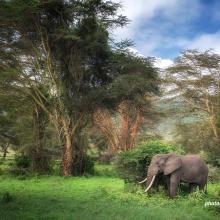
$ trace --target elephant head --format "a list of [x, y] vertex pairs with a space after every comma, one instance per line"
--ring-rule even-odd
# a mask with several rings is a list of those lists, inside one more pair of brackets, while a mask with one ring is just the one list
[[143, 181], [139, 182], [140, 184], [146, 182], [147, 180], [147, 185], [146, 183], [147, 189], [144, 191], [146, 192], [150, 189], [153, 184], [155, 178], [158, 173], [163, 173], [164, 175], [168, 175], [180, 168], [182, 164], [180, 157], [173, 153], [169, 154], [161, 154], [156, 155], [152, 158], [151, 162], [148, 168], [147, 175], [147, 179], [146, 177]]

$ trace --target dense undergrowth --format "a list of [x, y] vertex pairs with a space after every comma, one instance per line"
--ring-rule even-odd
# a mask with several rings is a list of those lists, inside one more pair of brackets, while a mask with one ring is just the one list
[[179, 220], [184, 219], [219, 219], [219, 208], [213, 207], [205, 207], [205, 202], [210, 201], [217, 201], [220, 196], [220, 184], [214, 183], [208, 185], [208, 196], [198, 191], [191, 194], [184, 195], [180, 193], [176, 199], [169, 199], [162, 188], [150, 195], [144, 194], [142, 189], [138, 187], [131, 193], [124, 185], [123, 180], [115, 177], [114, 171], [111, 176], [112, 167], [105, 165], [98, 165], [95, 172], [100, 176], [76, 177], [42, 176], [35, 175], [29, 176], [15, 176], [4, 174], [0, 176], [0, 197], [1, 201], [0, 210], [0, 220], [32, 220], [47, 219], [56, 220], [89, 219], [93, 220], [118, 219], [153, 219], [157, 220], [164, 219], [174, 219]]

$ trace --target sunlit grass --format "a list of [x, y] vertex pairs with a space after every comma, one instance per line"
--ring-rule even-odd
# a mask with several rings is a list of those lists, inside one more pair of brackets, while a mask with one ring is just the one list
[[[204, 202], [209, 198], [193, 196], [181, 196], [174, 200], [169, 199], [165, 194], [159, 193], [150, 197], [140, 192], [136, 193], [129, 193], [124, 191], [124, 186], [123, 181], [117, 178], [107, 177], [71, 177], [67, 178], [55, 176], [41, 176], [22, 178], [3, 175], [0, 178], [0, 199], [7, 191], [11, 197], [11, 201], [2, 201], [0, 207], [0, 219], [5, 220], [29, 220], [34, 219], [38, 220], [43, 219], [60, 220], [65, 219], [75, 219], [79, 220], [84, 219], [135, 219], [153, 219], [157, 220], [164, 219], [218, 219], [216, 211], [204, 207]], [[219, 189], [218, 185], [209, 185], [209, 197], [218, 196], [214, 193]]]

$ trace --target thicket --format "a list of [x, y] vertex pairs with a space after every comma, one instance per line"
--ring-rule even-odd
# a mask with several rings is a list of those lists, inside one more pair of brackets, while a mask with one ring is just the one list
[[144, 142], [140, 144], [134, 149], [127, 151], [121, 152], [118, 156], [115, 163], [117, 171], [120, 177], [124, 179], [125, 183], [136, 183], [146, 177], [147, 169], [151, 161], [151, 159], [154, 155], [159, 154], [164, 154], [172, 152], [177, 152], [175, 153], [180, 154], [184, 151], [180, 148], [160, 140], [153, 140], [151, 141]]

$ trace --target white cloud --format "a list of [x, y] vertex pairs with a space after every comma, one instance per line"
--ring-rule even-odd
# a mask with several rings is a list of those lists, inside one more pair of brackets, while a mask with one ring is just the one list
[[191, 49], [198, 49], [204, 51], [210, 49], [214, 49], [215, 52], [220, 54], [220, 32], [217, 32], [213, 34], [202, 34], [202, 35], [195, 38], [190, 41], [191, 40], [185, 41], [186, 42], [182, 45], [186, 48]]
[[112, 0], [115, 2], [121, 2], [122, 6], [120, 13], [127, 16], [132, 22], [126, 27], [121, 29], [121, 28], [114, 30], [114, 34], [118, 40], [126, 38], [130, 38], [136, 40], [138, 34], [138, 38], [146, 38], [152, 34], [156, 35], [160, 35], [160, 29], [164, 27], [158, 25], [157, 27], [153, 27], [153, 31], [150, 27], [143, 28], [143, 25], [147, 24], [150, 21], [158, 16], [163, 16], [165, 20], [166, 20], [172, 27], [173, 23], [178, 24], [190, 21], [191, 18], [197, 16], [199, 12], [200, 5], [198, 0], [191, 1], [187, 0], [127, 0]]
[[[182, 48], [182, 50], [189, 49], [197, 49], [201, 51], [205, 51], [211, 49], [213, 49], [213, 51], [219, 54], [220, 54], [220, 31], [218, 31], [218, 32], [210, 34], [211, 33], [205, 33], [192, 39], [184, 38], [179, 38], [175, 39], [173, 43], [180, 48]], [[173, 60], [169, 59], [164, 59], [157, 57], [156, 58], [155, 66], [160, 68], [163, 69], [164, 69], [172, 65], [173, 64]], [[152, 52], [154, 48], [155, 47], [156, 47], [158, 41], [158, 46], [159, 44], [158, 40], [155, 38], [156, 45], [153, 44], [153, 42], [146, 47], [149, 52]], [[144, 44], [143, 47], [145, 48]]]
[[129, 49], [129, 51], [137, 56], [142, 57], [144, 57], [144, 55], [142, 54], [136, 49], [132, 47], [127, 48]]
[[156, 58], [155, 65], [157, 67], [161, 69], [165, 69], [169, 67], [174, 63], [173, 60], [169, 59]]
[[[121, 3], [123, 7], [121, 12], [134, 22], [143, 18], [148, 19], [152, 18], [157, 14], [159, 13], [164, 15], [168, 18], [179, 17], [178, 19], [188, 19], [192, 16], [195, 16], [197, 13], [199, 11], [194, 9], [199, 9], [200, 5], [198, 0], [191, 1], [185, 0], [135, 0], [137, 1], [131, 0], [122, 0], [120, 1], [116, 0], [112, 0], [115, 2], [121, 2]], [[181, 14], [187, 12], [187, 16], [184, 16], [184, 18], [180, 17], [180, 12]]]
[[[146, 56], [152, 56], [159, 57], [163, 53], [163, 57], [172, 57], [182, 50], [187, 49], [198, 49], [204, 51], [213, 48], [215, 52], [220, 54], [220, 31], [215, 33], [201, 33], [195, 37], [187, 37], [187, 35], [193, 26], [191, 26], [192, 21], [197, 18], [204, 8], [200, 0], [188, 1], [190, 0], [121, 0], [123, 6], [121, 13], [129, 18], [131, 22], [128, 26], [122, 29], [116, 29], [114, 32], [116, 39], [120, 40], [126, 38], [133, 39], [135, 44], [133, 48], [139, 54]], [[172, 60], [168, 59], [160, 59], [160, 57], [157, 65], [163, 69], [172, 64]], [[118, 3], [120, 0], [112, 0]], [[162, 20], [156, 20], [159, 16]], [[168, 50], [170, 53], [174, 54], [168, 54]]]
[[[170, 59], [164, 59], [160, 57], [156, 57], [155, 60], [154, 64], [155, 66], [156, 67], [161, 69], [165, 69], [171, 66], [172, 64], [173, 66], [174, 61]], [[136, 49], [131, 47], [129, 47], [130, 52], [131, 52], [137, 55], [137, 56], [144, 57], [146, 57]]]

